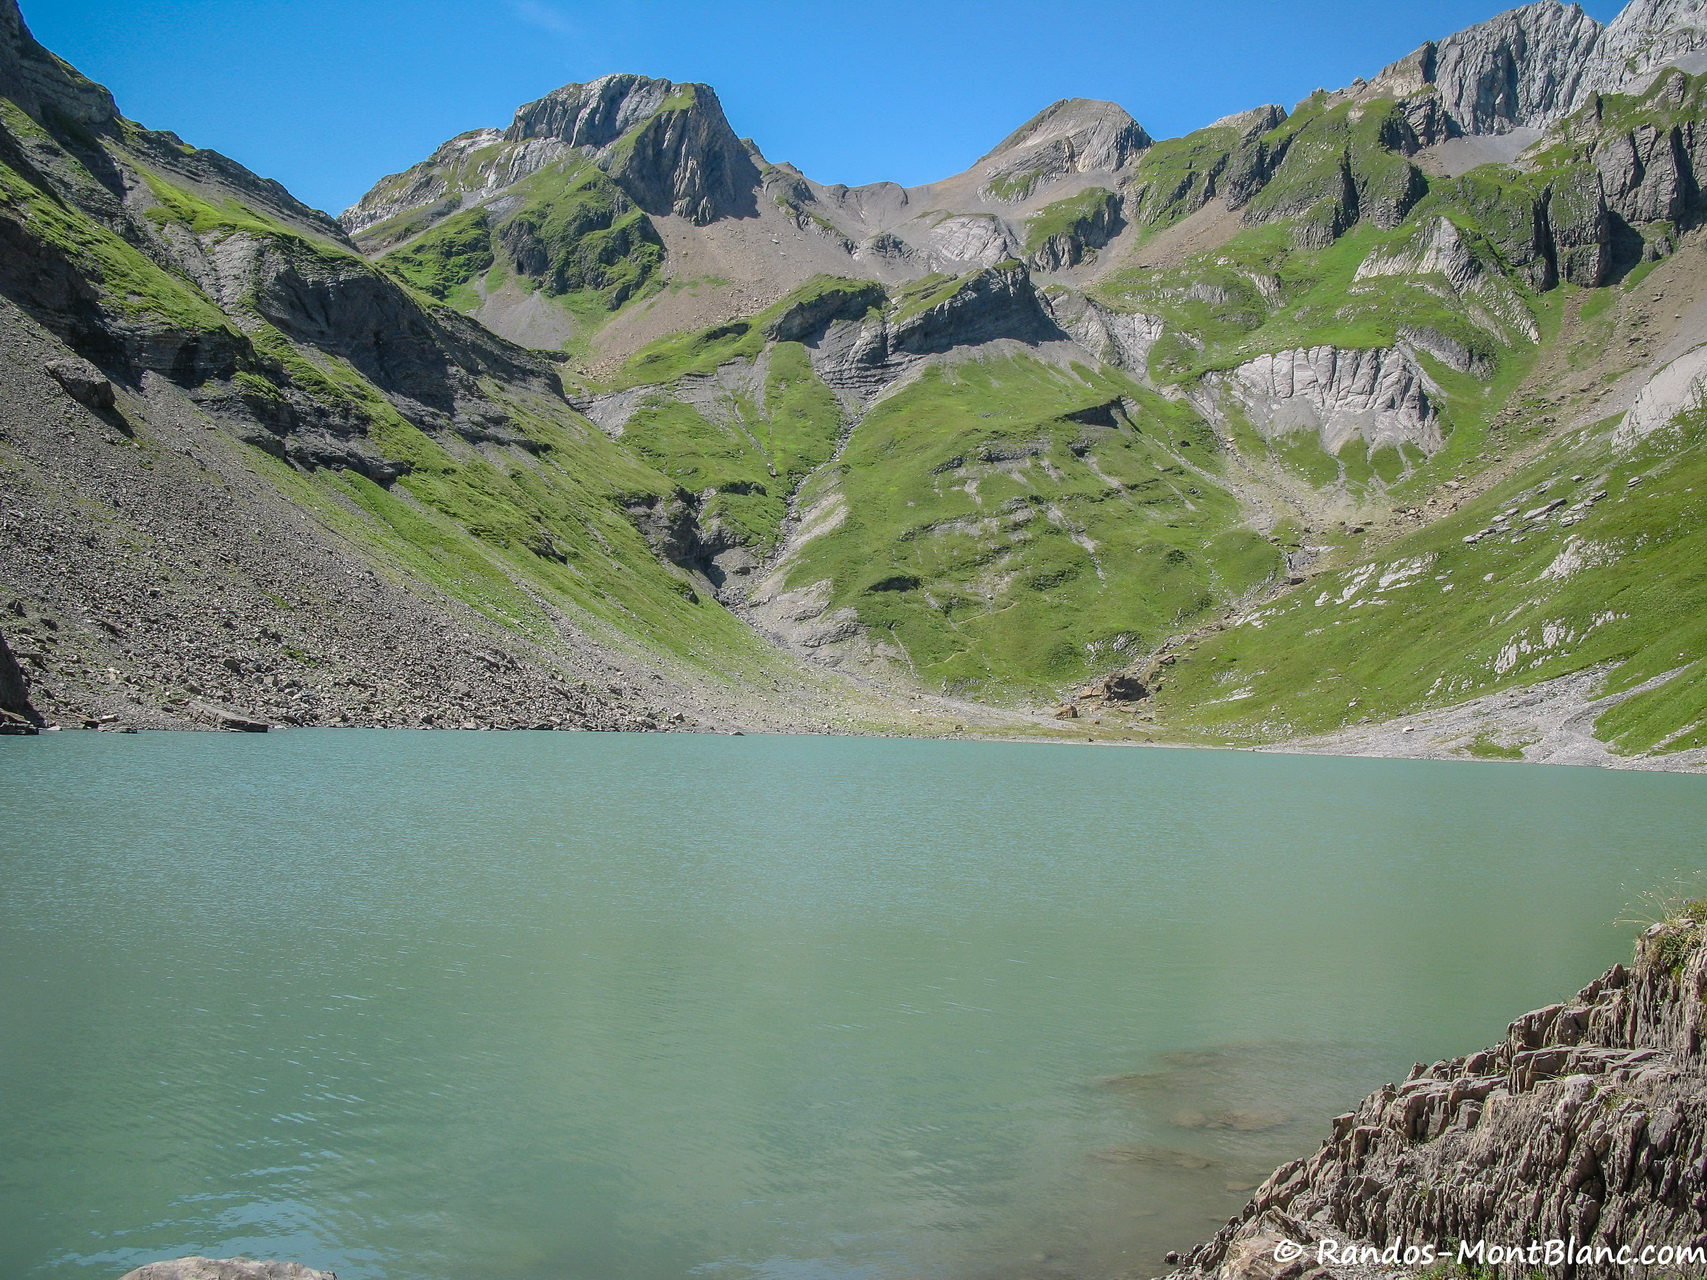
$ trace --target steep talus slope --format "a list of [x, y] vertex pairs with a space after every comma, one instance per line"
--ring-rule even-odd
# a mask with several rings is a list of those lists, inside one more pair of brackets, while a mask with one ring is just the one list
[[[1707, 1002], [1706, 904], [1696, 901], [1642, 935], [1633, 966], [1616, 965], [1568, 1000], [1514, 1020], [1504, 1041], [1484, 1051], [1414, 1068], [1406, 1082], [1386, 1086], [1334, 1121], [1319, 1151], [1276, 1170], [1219, 1236], [1190, 1253], [1179, 1279], [1278, 1280], [1284, 1276], [1427, 1274], [1404, 1251], [1430, 1246], [1454, 1263], [1460, 1241], [1485, 1251], [1467, 1255], [1465, 1270], [1534, 1275], [1544, 1260], [1549, 1271], [1582, 1279], [1693, 1274], [1696, 1267], [1658, 1256], [1660, 1248], [1707, 1248], [1707, 1090], [1703, 1048]], [[1588, 1251], [1566, 1259], [1493, 1258], [1486, 1252], [1552, 1240]], [[1371, 1258], [1394, 1245], [1387, 1267], [1333, 1266], [1350, 1245], [1368, 1246]], [[1296, 1244], [1295, 1261], [1276, 1260], [1276, 1245]], [[1328, 1267], [1315, 1271], [1322, 1242]]]

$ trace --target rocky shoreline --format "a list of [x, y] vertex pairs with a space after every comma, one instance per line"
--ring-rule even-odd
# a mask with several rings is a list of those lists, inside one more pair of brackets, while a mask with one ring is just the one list
[[[1707, 1248], [1707, 918], [1707, 902], [1694, 902], [1641, 936], [1632, 965], [1617, 964], [1568, 1000], [1527, 1014], [1512, 1023], [1505, 1041], [1481, 1052], [1414, 1068], [1405, 1082], [1386, 1086], [1334, 1121], [1318, 1152], [1279, 1168], [1217, 1236], [1188, 1253], [1169, 1280], [1295, 1280], [1417, 1275], [1423, 1268], [1403, 1265], [1407, 1252], [1431, 1247], [1456, 1266], [1460, 1243], [1485, 1243], [1477, 1274], [1511, 1277], [1543, 1273], [1572, 1280], [1699, 1275], [1701, 1266], [1617, 1261], [1622, 1249]], [[1565, 1241], [1590, 1256], [1546, 1266], [1545, 1256], [1495, 1259], [1491, 1250]], [[1335, 1263], [1352, 1249], [1376, 1265]]]

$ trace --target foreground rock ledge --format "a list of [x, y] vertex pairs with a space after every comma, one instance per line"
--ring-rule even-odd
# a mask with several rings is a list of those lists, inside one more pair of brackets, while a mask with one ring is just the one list
[[149, 1264], [128, 1273], [122, 1280], [337, 1280], [335, 1273], [310, 1269], [294, 1262], [256, 1261], [242, 1258], [217, 1260], [197, 1256]]
[[[1411, 1274], [1402, 1268], [1378, 1271], [1317, 1265], [1317, 1241], [1360, 1242], [1382, 1247], [1479, 1241], [1506, 1246], [1558, 1239], [1595, 1247], [1707, 1245], [1707, 947], [1703, 946], [1707, 904], [1695, 903], [1675, 920], [1654, 926], [1640, 939], [1632, 968], [1616, 965], [1565, 1003], [1534, 1011], [1512, 1023], [1506, 1041], [1483, 1052], [1415, 1068], [1403, 1085], [1390, 1084], [1332, 1122], [1332, 1132], [1315, 1154], [1279, 1168], [1214, 1239], [1189, 1253], [1173, 1280], [1309, 1280]], [[1590, 1263], [1547, 1269], [1569, 1280], [1628, 1280], [1698, 1273], [1690, 1267], [1627, 1267]], [[1284, 1240], [1306, 1247], [1298, 1260], [1281, 1262], [1274, 1248]], [[1531, 1275], [1536, 1268], [1507, 1266], [1498, 1275]]]

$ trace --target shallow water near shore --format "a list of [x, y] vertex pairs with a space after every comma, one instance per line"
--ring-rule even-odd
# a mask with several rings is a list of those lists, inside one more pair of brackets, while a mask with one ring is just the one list
[[0, 1276], [94, 1279], [182, 1253], [289, 1257], [355, 1280], [1008, 1280], [1149, 1275], [1237, 1210], [1269, 1167], [1317, 1145], [1331, 1116], [1412, 1063], [1482, 1047], [1523, 1010], [1563, 998], [1628, 950], [1632, 928], [1613, 924], [1640, 894], [1698, 868], [1707, 779], [1659, 774], [1210, 752], [836, 738], [303, 731], [266, 736], [69, 734], [0, 741]]

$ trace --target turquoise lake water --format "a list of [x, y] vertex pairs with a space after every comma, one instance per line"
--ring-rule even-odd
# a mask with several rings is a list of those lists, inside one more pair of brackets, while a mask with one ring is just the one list
[[0, 1276], [90, 1280], [181, 1253], [290, 1257], [352, 1280], [1009, 1280], [1150, 1275], [1236, 1210], [1269, 1167], [1318, 1144], [1329, 1116], [1420, 1061], [1480, 1048], [1524, 1010], [1562, 998], [1629, 951], [1631, 903], [1703, 866], [1707, 779], [1595, 770], [1065, 746], [825, 738], [303, 731], [262, 736], [72, 734], [0, 741]]

